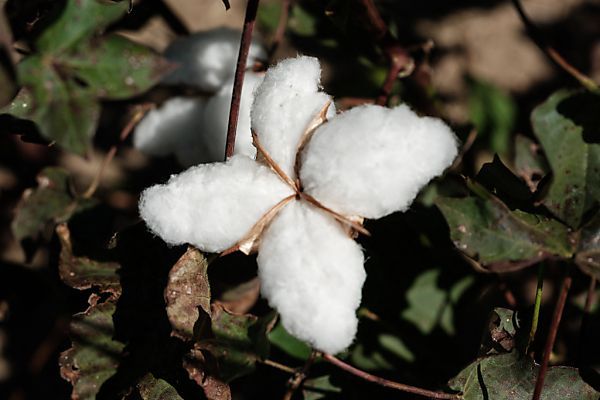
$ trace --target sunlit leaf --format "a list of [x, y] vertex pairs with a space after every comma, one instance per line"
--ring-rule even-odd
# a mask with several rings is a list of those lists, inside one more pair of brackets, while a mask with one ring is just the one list
[[96, 261], [89, 258], [74, 255], [71, 240], [70, 232], [66, 224], [59, 224], [56, 229], [61, 245], [61, 249], [59, 261], [59, 273], [62, 281], [73, 288], [81, 290], [89, 289], [96, 286], [100, 291], [112, 293], [115, 296], [119, 296], [121, 292], [120, 277], [117, 271], [120, 266], [118, 263], [109, 261], [105, 262]]
[[[461, 391], [463, 400], [483, 400], [487, 399], [502, 400], [531, 400], [539, 368], [530, 358], [521, 356], [515, 351], [509, 353], [491, 356], [477, 360], [468, 366], [449, 382], [450, 389]], [[596, 400], [600, 394], [581, 379], [577, 369], [568, 367], [550, 367], [547, 372], [542, 397], [544, 399], [581, 400]]]
[[51, 25], [46, 28], [36, 41], [36, 48], [43, 52], [57, 54], [73, 47], [79, 42], [92, 36], [118, 20], [127, 13], [129, 5], [128, 1], [124, 1], [116, 2], [108, 0], [68, 0], [64, 9], [56, 20]]
[[194, 327], [200, 315], [198, 309], [202, 308], [206, 313], [210, 314], [210, 288], [207, 271], [208, 263], [200, 251], [194, 248], [190, 247], [177, 262], [170, 271], [167, 286], [165, 290], [166, 311], [173, 330], [172, 334], [184, 340], [191, 340], [194, 336]]
[[[534, 132], [542, 146], [551, 168], [553, 175], [546, 193], [542, 200], [544, 205], [556, 216], [574, 228], [579, 227], [586, 212], [598, 204], [600, 197], [600, 144], [592, 139], [598, 136], [598, 109], [591, 109], [589, 103], [600, 104], [600, 96], [584, 94], [577, 92], [563, 90], [555, 93], [533, 111], [531, 116]], [[582, 114], [582, 109], [589, 112]]]
[[94, 400], [103, 383], [116, 373], [125, 344], [113, 339], [114, 331], [113, 317], [116, 307], [115, 303], [112, 299], [103, 303], [91, 305], [87, 311], [75, 315], [71, 324], [70, 334], [72, 339], [72, 347], [61, 354], [59, 361], [61, 376], [72, 384], [73, 388], [72, 398], [83, 400]]
[[472, 197], [460, 198], [438, 198], [436, 202], [450, 228], [450, 235], [458, 249], [487, 268], [493, 271], [506, 271], [517, 270], [552, 256], [568, 258], [572, 255], [573, 250], [568, 228], [558, 222], [540, 215], [530, 214], [517, 210], [512, 211], [491, 195], [487, 198]]
[[112, 35], [105, 38], [84, 43], [76, 52], [66, 55], [60, 59], [60, 65], [70, 70], [76, 77], [87, 85], [89, 91], [93, 92], [96, 97], [107, 99], [119, 99], [131, 97], [145, 91], [155, 84], [168, 69], [170, 65], [157, 54], [145, 47], [134, 43], [118, 35]]

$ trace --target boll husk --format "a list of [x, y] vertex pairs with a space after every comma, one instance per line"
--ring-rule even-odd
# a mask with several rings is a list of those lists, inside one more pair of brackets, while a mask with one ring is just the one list
[[[140, 203], [140, 212], [150, 229], [171, 244], [189, 243], [205, 251], [217, 252], [234, 248], [249, 250], [243, 246], [250, 232], [257, 237], [257, 260], [262, 294], [280, 314], [283, 325], [291, 334], [321, 351], [336, 353], [348, 347], [355, 337], [358, 321], [355, 314], [361, 300], [361, 291], [365, 278], [363, 251], [349, 234], [347, 221], [357, 221], [364, 217], [378, 218], [393, 212], [406, 209], [422, 187], [451, 164], [457, 153], [457, 141], [451, 130], [440, 120], [418, 116], [406, 106], [389, 109], [378, 106], [359, 107], [336, 116], [326, 107], [332, 98], [319, 90], [320, 67], [316, 58], [298, 57], [282, 61], [268, 71], [263, 82], [257, 89], [251, 113], [251, 122], [263, 155], [255, 161], [242, 155], [232, 157], [227, 162], [195, 167], [171, 179], [164, 185], [156, 185], [143, 192]], [[305, 145], [307, 128], [324, 109], [331, 119], [318, 127]]]

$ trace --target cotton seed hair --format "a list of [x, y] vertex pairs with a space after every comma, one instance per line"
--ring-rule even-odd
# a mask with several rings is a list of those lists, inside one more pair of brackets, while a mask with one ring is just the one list
[[[319, 90], [320, 68], [317, 58], [298, 57], [285, 60], [268, 70], [263, 82], [257, 87], [251, 113], [251, 123], [263, 153], [256, 161], [244, 155], [235, 155], [226, 162], [196, 166], [170, 179], [166, 184], [153, 186], [143, 191], [140, 202], [140, 213], [150, 229], [168, 243], [175, 245], [189, 243], [204, 251], [217, 252], [236, 247], [269, 216], [269, 222], [259, 233], [257, 262], [262, 294], [280, 314], [283, 325], [291, 334], [319, 350], [332, 354], [342, 351], [352, 343], [357, 329], [356, 309], [360, 306], [362, 286], [366, 277], [362, 250], [349, 234], [349, 221], [360, 221], [363, 217], [378, 218], [396, 211], [406, 210], [421, 188], [451, 164], [457, 153], [457, 140], [448, 126], [438, 119], [418, 116], [405, 105], [391, 109], [373, 105], [359, 107], [334, 116], [330, 96]], [[305, 146], [300, 146], [309, 125], [323, 109], [330, 120], [317, 128]]]

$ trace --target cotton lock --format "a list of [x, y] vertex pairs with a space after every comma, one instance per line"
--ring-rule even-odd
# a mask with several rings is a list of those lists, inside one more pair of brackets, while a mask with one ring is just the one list
[[319, 90], [320, 67], [316, 58], [298, 57], [285, 60], [268, 70], [263, 81], [256, 90], [251, 112], [251, 122], [258, 154], [255, 160], [243, 155], [236, 155], [225, 162], [194, 167], [172, 178], [164, 185], [156, 185], [143, 192], [140, 203], [140, 213], [150, 229], [170, 244], [191, 244], [204, 251], [258, 250], [257, 262], [262, 294], [279, 313], [284, 327], [294, 336], [327, 353], [338, 353], [351, 345], [357, 330], [356, 309], [360, 306], [362, 286], [366, 277], [362, 249], [351, 237], [362, 218], [378, 218], [396, 211], [406, 210], [421, 188], [451, 164], [457, 153], [457, 140], [448, 126], [438, 119], [418, 116], [405, 105], [390, 109], [373, 105], [358, 107], [335, 116], [330, 96]]

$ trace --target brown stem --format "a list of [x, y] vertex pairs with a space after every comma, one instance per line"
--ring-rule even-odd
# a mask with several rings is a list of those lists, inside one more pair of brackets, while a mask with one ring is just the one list
[[558, 329], [563, 312], [569, 290], [572, 282], [572, 278], [567, 269], [567, 271], [561, 286], [561, 290], [555, 307], [547, 339], [545, 344], [543, 358], [538, 374], [532, 400], [539, 400], [541, 395], [548, 366], [550, 355], [554, 346], [555, 341]]
[[406, 50], [391, 33], [375, 5], [373, 0], [360, 0], [371, 27], [371, 30], [375, 39], [379, 44], [388, 59], [389, 67], [386, 78], [375, 103], [379, 105], [386, 105], [397, 77], [410, 75], [414, 69], [414, 61]]
[[276, 30], [272, 40], [271, 46], [268, 53], [269, 60], [273, 56], [284, 37], [288, 21], [292, 0], [282, 0], [281, 8], [281, 12]]
[[152, 103], [147, 103], [136, 106], [133, 115], [121, 132], [117, 144], [112, 145], [102, 162], [100, 167], [97, 172], [87, 190], [82, 195], [82, 197], [87, 199], [92, 197], [96, 191], [99, 185], [104, 172], [116, 154], [118, 146], [130, 135], [134, 128], [145, 115], [150, 110], [156, 106]]
[[433, 399], [450, 399], [457, 400], [462, 397], [458, 394], [454, 394], [432, 391], [408, 385], [403, 384], [378, 377], [356, 368], [340, 360], [334, 356], [329, 354], [323, 354], [323, 358], [328, 362], [345, 371], [362, 379], [379, 385], [397, 390], [414, 394]]
[[315, 359], [319, 353], [313, 350], [311, 354], [305, 363], [305, 364], [301, 370], [296, 372], [293, 377], [292, 376], [288, 382], [288, 389], [284, 395], [283, 400], [291, 400], [295, 392], [300, 386], [307, 377], [309, 371]]
[[520, 0], [511, 0], [524, 25], [529, 35], [535, 44], [553, 61], [561, 68], [577, 80], [583, 86], [587, 89], [593, 92], [599, 92], [600, 90], [599, 85], [589, 77], [570, 64], [565, 58], [552, 47], [547, 44], [543, 38], [541, 33], [534, 23], [529, 18], [525, 12]]
[[297, 369], [288, 366], [274, 361], [269, 359], [266, 359], [261, 361], [262, 364], [267, 365], [271, 367], [282, 371], [291, 374], [295, 374], [297, 371]]
[[235, 74], [233, 90], [229, 117], [225, 153], [225, 160], [232, 156], [235, 148], [235, 141], [239, 112], [241, 99], [241, 95], [249, 51], [259, 2], [259, 0], [249, 0], [247, 5], [244, 24], [243, 28]]

